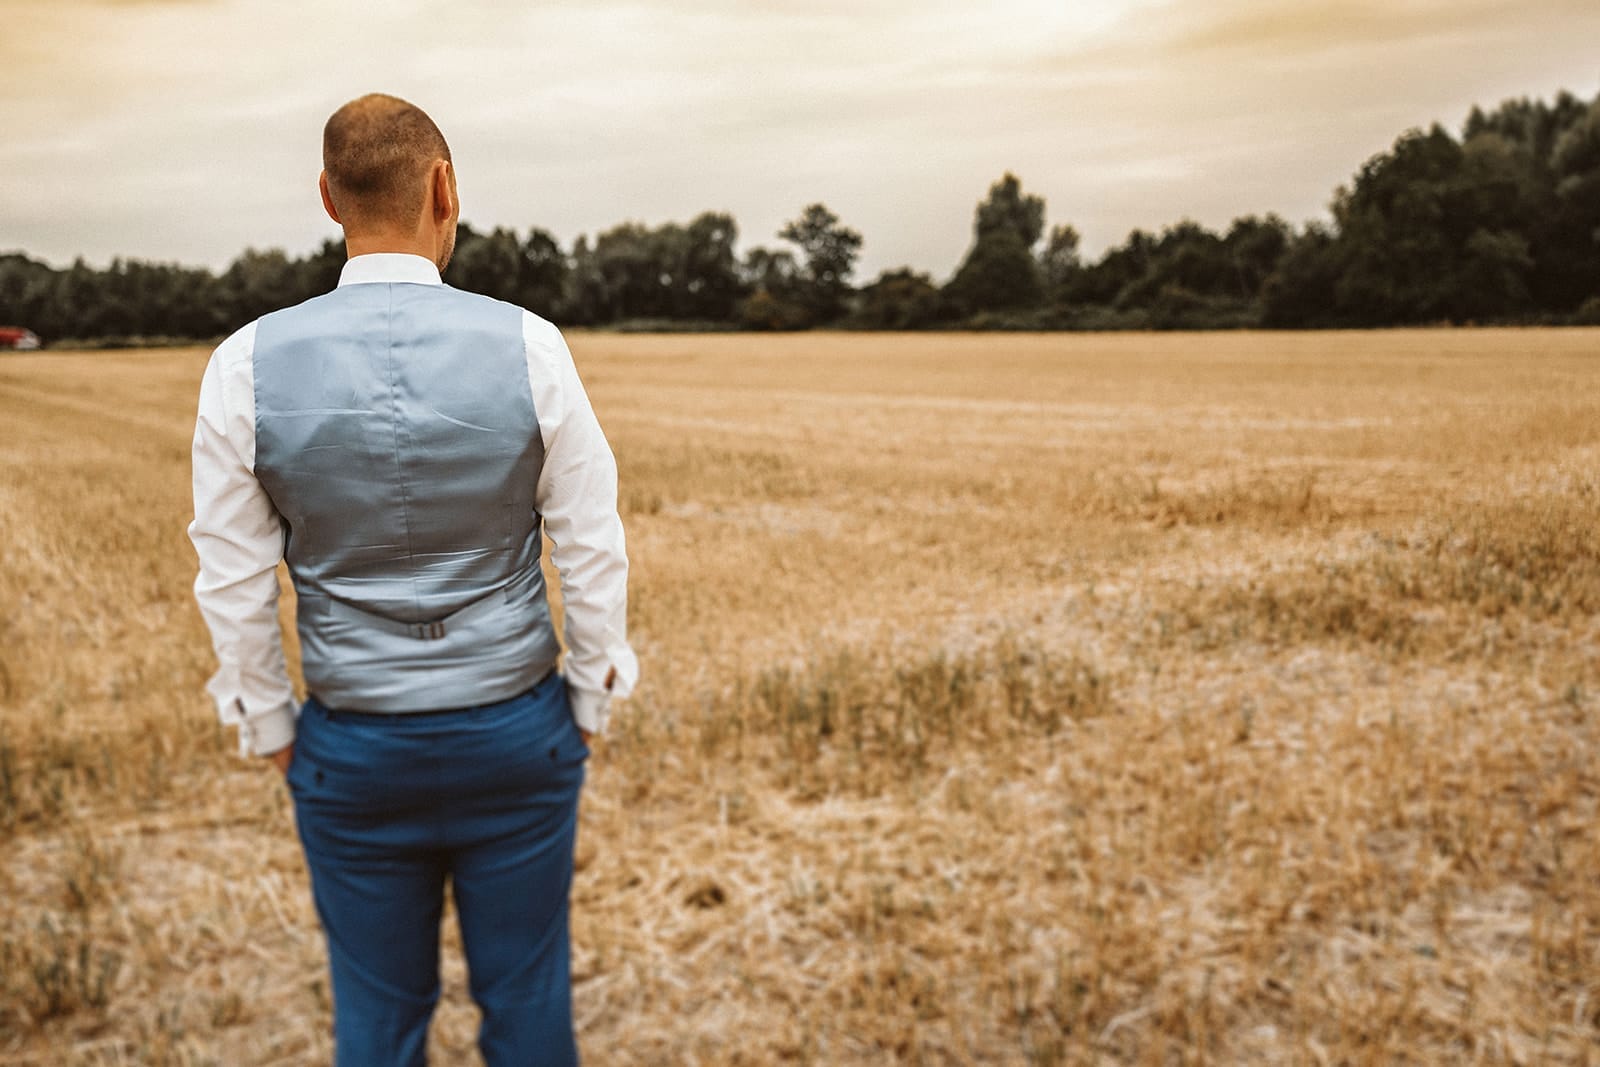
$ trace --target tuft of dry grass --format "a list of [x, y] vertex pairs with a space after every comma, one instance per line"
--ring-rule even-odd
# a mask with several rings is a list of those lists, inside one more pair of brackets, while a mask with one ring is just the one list
[[1163, 619], [1163, 632], [1190, 635], [1204, 648], [1215, 648], [1247, 638], [1280, 646], [1320, 640], [1354, 639], [1396, 654], [1443, 653], [1452, 658], [1492, 658], [1496, 651], [1517, 652], [1517, 643], [1492, 640], [1508, 630], [1585, 624], [1600, 612], [1600, 487], [1591, 479], [1578, 481], [1491, 505], [1446, 512], [1410, 532], [1397, 535], [1372, 534], [1354, 550], [1254, 576], [1244, 583], [1194, 584]]
[[[584, 1054], [596, 1063], [1588, 1063], [1600, 1047], [1600, 522], [1600, 372], [1596, 332], [1495, 330], [1304, 335], [574, 336], [573, 347], [618, 457], [635, 580], [631, 622], [646, 676], [590, 765], [574, 891], [575, 999]], [[0, 360], [0, 832], [0, 1064], [299, 1064], [328, 1058], [330, 1010], [322, 949], [285, 791], [266, 766], [237, 761], [202, 695], [210, 648], [189, 597], [187, 450], [203, 351], [15, 355]], [[475, 1021], [453, 924], [445, 922], [444, 998], [431, 1039], [437, 1063], [472, 1063]]]
[[924, 781], [928, 774], [946, 768], [963, 751], [1000, 742], [1015, 731], [1049, 740], [1059, 735], [1065, 724], [1115, 710], [1111, 683], [1095, 666], [1076, 655], [1004, 636], [983, 649], [957, 652], [903, 650], [891, 646], [845, 647], [797, 665], [771, 665], [704, 711], [699, 730], [702, 752], [715, 759], [725, 747], [740, 755], [753, 736], [777, 780], [804, 797], [849, 790], [870, 795]]

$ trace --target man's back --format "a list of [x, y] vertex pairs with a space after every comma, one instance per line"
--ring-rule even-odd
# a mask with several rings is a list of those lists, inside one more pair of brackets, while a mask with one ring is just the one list
[[399, 711], [488, 703], [525, 690], [555, 665], [559, 650], [549, 619], [539, 558], [542, 538], [534, 500], [545, 453], [530, 388], [522, 309], [436, 283], [366, 280], [265, 317], [256, 326], [253, 361], [257, 476], [286, 524], [286, 555], [297, 592], [307, 688], [336, 707]]

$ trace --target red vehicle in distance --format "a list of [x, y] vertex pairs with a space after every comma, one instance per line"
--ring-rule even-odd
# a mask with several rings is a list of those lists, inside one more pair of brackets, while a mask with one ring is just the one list
[[38, 350], [41, 346], [40, 338], [30, 330], [22, 327], [0, 326], [0, 350]]

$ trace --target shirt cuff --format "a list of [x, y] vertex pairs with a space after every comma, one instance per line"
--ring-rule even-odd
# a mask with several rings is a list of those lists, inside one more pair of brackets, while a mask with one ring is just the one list
[[292, 744], [295, 738], [297, 722], [292, 706], [277, 708], [245, 718], [239, 722], [239, 750], [241, 755], [268, 756], [281, 750]]
[[611, 694], [601, 690], [581, 689], [568, 684], [568, 693], [574, 720], [579, 728], [595, 736], [603, 735], [609, 720], [609, 707]]

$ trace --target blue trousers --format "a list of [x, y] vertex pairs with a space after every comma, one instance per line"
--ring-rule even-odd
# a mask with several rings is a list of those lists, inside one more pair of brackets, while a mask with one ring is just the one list
[[447, 880], [455, 903], [472, 996], [482, 1013], [478, 1044], [488, 1067], [576, 1064], [577, 1056], [571, 1016], [568, 914], [578, 802], [588, 750], [574, 722], [563, 677], [553, 674], [531, 691], [505, 702], [445, 712], [385, 715], [330, 710], [312, 698], [303, 707], [287, 780], [329, 954], [337, 1067], [411, 1067], [425, 1064], [428, 1027], [439, 995], [439, 934]]

